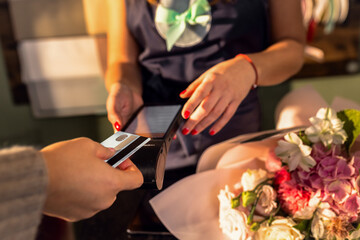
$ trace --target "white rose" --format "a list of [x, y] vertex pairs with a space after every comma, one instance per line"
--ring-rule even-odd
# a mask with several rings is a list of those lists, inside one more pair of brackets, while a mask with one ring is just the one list
[[232, 240], [248, 240], [252, 239], [252, 234], [253, 234], [250, 230], [247, 225], [247, 215], [243, 211], [236, 209], [231, 209], [231, 200], [234, 196], [234, 194], [230, 192], [228, 186], [225, 186], [225, 189], [220, 190], [218, 197], [220, 202], [219, 215], [219, 225], [223, 233], [227, 236]]
[[235, 209], [229, 209], [220, 213], [219, 223], [223, 233], [227, 236], [232, 240], [244, 240], [251, 239], [251, 237], [252, 233], [248, 227], [247, 222], [247, 217], [245, 213], [237, 210]]
[[259, 229], [255, 234], [255, 240], [275, 240], [282, 239], [293, 240], [297, 240], [304, 239], [305, 236], [297, 229], [293, 227], [295, 223], [292, 219], [288, 218], [279, 218], [274, 220], [270, 227], [267, 221], [261, 224], [260, 228]]
[[243, 188], [243, 191], [250, 191], [254, 190], [257, 185], [267, 179], [267, 173], [266, 171], [262, 169], [258, 169], [254, 170], [249, 169], [242, 175], [241, 180], [241, 184]]
[[226, 185], [224, 189], [221, 189], [218, 195], [218, 199], [220, 204], [220, 212], [223, 212], [221, 211], [226, 210], [232, 208], [231, 205], [231, 200], [235, 197], [234, 193], [230, 192], [229, 189], [228, 185]]
[[262, 187], [262, 192], [259, 198], [256, 208], [257, 213], [258, 213], [263, 216], [269, 216], [272, 211], [277, 208], [276, 197], [277, 196], [275, 191], [271, 186], [267, 185], [266, 185]]

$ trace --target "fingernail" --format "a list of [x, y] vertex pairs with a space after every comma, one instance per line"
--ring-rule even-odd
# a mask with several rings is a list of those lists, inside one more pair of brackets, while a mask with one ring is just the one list
[[177, 139], [177, 135], [174, 135], [173, 138], [173, 140], [176, 140]]
[[120, 131], [121, 127], [121, 126], [117, 121], [116, 123], [115, 121], [114, 126], [117, 131]]
[[212, 136], [215, 135], [215, 131], [213, 130], [212, 130], [208, 133]]
[[194, 129], [191, 131], [191, 135], [195, 135], [199, 132], [195, 129]]
[[186, 90], [185, 90], [181, 92], [180, 95], [182, 95], [186, 93]]
[[182, 130], [182, 134], [185, 135], [187, 135], [189, 133], [189, 129], [187, 128], [183, 128]]
[[184, 114], [184, 118], [187, 119], [189, 118], [190, 114], [190, 113], [187, 109]]

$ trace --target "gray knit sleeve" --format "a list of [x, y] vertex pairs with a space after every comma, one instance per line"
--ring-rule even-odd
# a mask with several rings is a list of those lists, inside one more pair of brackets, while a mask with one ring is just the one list
[[0, 150], [0, 239], [30, 239], [34, 239], [36, 235], [36, 231], [41, 219], [41, 214], [46, 195], [47, 177], [47, 173], [45, 163], [40, 153], [32, 147], [21, 147], [17, 146], [11, 148]]

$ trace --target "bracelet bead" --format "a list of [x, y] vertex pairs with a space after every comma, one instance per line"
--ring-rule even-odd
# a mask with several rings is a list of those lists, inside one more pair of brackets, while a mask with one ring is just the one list
[[246, 61], [250, 63], [255, 73], [255, 79], [254, 83], [252, 87], [252, 89], [254, 89], [258, 87], [258, 72], [256, 67], [254, 63], [251, 59], [250, 57], [245, 54], [238, 54], [237, 53], [236, 58], [239, 57], [243, 57]]

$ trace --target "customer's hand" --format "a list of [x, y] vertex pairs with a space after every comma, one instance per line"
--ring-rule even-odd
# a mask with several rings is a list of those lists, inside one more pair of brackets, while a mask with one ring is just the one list
[[108, 119], [114, 127], [114, 123], [117, 122], [120, 124], [119, 131], [123, 125], [124, 126], [135, 111], [140, 108], [143, 104], [143, 100], [141, 95], [137, 92], [132, 90], [132, 88], [127, 85], [123, 83], [118, 82], [113, 84], [110, 89], [109, 94], [106, 105], [108, 114]]
[[129, 159], [123, 163], [116, 169], [103, 162], [114, 154], [116, 150], [103, 147], [102, 145], [87, 138], [79, 138], [71, 140], [57, 143], [48, 146], [41, 150], [47, 166], [49, 178], [46, 201], [44, 207], [43, 212], [48, 215], [58, 217], [70, 221], [76, 221], [82, 219], [91, 217], [98, 212], [111, 206], [115, 200], [116, 196], [119, 191], [133, 189], [142, 185], [143, 179], [141, 172], [136, 167]]
[[204, 73], [192, 83], [188, 87], [185, 91], [181, 93], [180, 97], [185, 98], [189, 98], [182, 110], [182, 116], [187, 120], [183, 127], [182, 133], [186, 134], [190, 133], [196, 135], [215, 122], [208, 134], [213, 135], [220, 131], [232, 117], [240, 104], [246, 96], [254, 83], [255, 79], [255, 73], [251, 65], [245, 60], [241, 58], [235, 58], [223, 62], [214, 66]]

